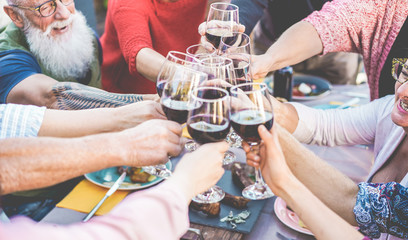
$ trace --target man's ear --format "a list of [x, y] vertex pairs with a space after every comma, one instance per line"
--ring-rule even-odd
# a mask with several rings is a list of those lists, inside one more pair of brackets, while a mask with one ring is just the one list
[[4, 6], [3, 8], [5, 13], [7, 14], [17, 27], [22, 28], [23, 28], [24, 24], [24, 22], [22, 18], [18, 13], [14, 11], [13, 7], [9, 6]]

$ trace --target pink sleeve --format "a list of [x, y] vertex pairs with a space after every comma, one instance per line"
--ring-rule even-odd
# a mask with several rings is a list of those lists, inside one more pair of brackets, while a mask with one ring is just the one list
[[112, 15], [112, 21], [116, 29], [121, 51], [129, 67], [129, 72], [133, 75], [137, 73], [136, 64], [135, 60], [138, 53], [142, 48], [153, 48], [149, 24], [149, 12], [154, 10], [149, 8], [145, 1], [116, 1], [115, 5], [112, 5], [115, 9]]
[[341, 51], [348, 52], [362, 52], [362, 48], [363, 48], [361, 40], [365, 38], [373, 39], [372, 35], [377, 19], [378, 11], [381, 11], [384, 0], [338, 0], [336, 1], [327, 2], [320, 11], [316, 11], [303, 20], [311, 23], [316, 29], [323, 43], [323, 54], [330, 52], [337, 52]]
[[130, 195], [107, 215], [93, 218], [87, 223], [79, 223], [67, 226], [56, 226], [48, 224], [38, 224], [24, 217], [19, 217], [12, 219], [12, 223], [8, 224], [0, 224], [0, 239], [33, 239], [31, 240], [50, 239], [102, 240], [137, 239], [165, 239], [178, 239], [186, 232], [189, 225], [188, 214], [188, 204], [185, 198], [175, 185], [172, 185], [169, 181], [151, 189], [134, 193]]

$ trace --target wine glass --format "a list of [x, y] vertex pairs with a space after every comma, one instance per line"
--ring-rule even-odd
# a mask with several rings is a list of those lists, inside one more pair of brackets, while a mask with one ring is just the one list
[[[250, 145], [252, 151], [259, 151], [258, 146], [261, 141], [258, 131], [259, 125], [264, 125], [268, 130], [271, 129], [273, 122], [273, 116], [274, 116], [271, 102], [267, 86], [263, 83], [243, 83], [245, 84], [240, 84], [231, 88], [231, 125], [239, 136]], [[242, 191], [242, 195], [247, 198], [253, 200], [258, 200], [272, 197], [273, 193], [263, 180], [260, 169], [258, 167], [255, 171], [255, 183], [247, 187]]]
[[199, 60], [205, 58], [212, 56], [216, 56], [217, 54], [216, 48], [211, 45], [196, 44], [191, 46], [190, 46], [186, 49], [186, 53], [189, 55], [190, 55]]
[[250, 57], [251, 51], [251, 47], [250, 43], [251, 43], [250, 37], [246, 34], [241, 32], [233, 32], [224, 35], [221, 37], [219, 47], [218, 49], [221, 55], [224, 54], [232, 53], [236, 53], [247, 54], [249, 58]]
[[199, 64], [199, 60], [193, 56], [188, 54], [176, 51], [169, 51], [166, 57], [166, 59], [161, 68], [157, 77], [156, 89], [159, 96], [161, 97], [164, 86], [168, 79], [172, 77], [176, 70], [178, 65], [186, 66], [184, 67], [194, 68], [195, 65]]
[[[250, 60], [249, 55], [241, 53], [229, 53], [222, 55], [232, 60], [233, 64], [233, 66], [236, 78], [235, 85], [245, 83], [252, 82], [252, 80], [250, 70]], [[237, 147], [237, 148], [242, 146], [242, 139], [231, 127], [231, 130], [226, 139], [229, 144], [233, 147]]]
[[190, 92], [201, 84], [208, 79], [206, 74], [202, 72], [189, 68], [179, 66], [175, 72], [165, 85], [162, 95], [161, 99], [161, 103], [163, 110], [166, 115], [168, 119], [182, 124], [186, 123], [189, 109], [192, 105], [191, 104], [191, 96]]
[[[224, 89], [211, 86], [202, 86], [193, 90], [191, 94], [192, 103], [193, 107], [191, 107], [188, 116], [187, 124], [189, 133], [198, 144], [203, 144], [222, 141], [226, 138], [230, 128], [230, 102], [228, 92]], [[214, 186], [203, 193], [199, 194], [193, 198], [193, 201], [201, 203], [213, 203], [221, 201], [225, 195], [225, 193], [219, 186]]]
[[[181, 65], [174, 65], [172, 75], [167, 80], [163, 89], [161, 99], [161, 104], [164, 112], [169, 120], [175, 121], [183, 125], [187, 120], [188, 108], [189, 106], [190, 92], [201, 83], [207, 80], [207, 74]], [[158, 176], [163, 178], [167, 178], [171, 176], [171, 171], [167, 168], [165, 164], [161, 164], [153, 166], [147, 166], [143, 167], [144, 171], [152, 175]]]
[[[201, 60], [201, 68], [200, 70], [208, 74], [208, 79], [209, 81], [205, 84], [208, 86], [214, 86], [222, 88], [228, 91], [232, 87], [230, 86], [236, 85], [236, 78], [234, 70], [233, 63], [231, 59], [220, 56], [211, 57], [205, 58]], [[225, 154], [224, 159], [224, 164], [228, 164], [234, 162], [236, 159], [236, 155], [232, 152], [228, 150]]]
[[218, 48], [220, 41], [221, 36], [231, 34], [233, 32], [238, 30], [239, 18], [239, 9], [236, 5], [228, 3], [221, 2], [211, 3], [206, 23], [206, 33], [205, 35], [208, 42], [212, 44], [216, 48]]

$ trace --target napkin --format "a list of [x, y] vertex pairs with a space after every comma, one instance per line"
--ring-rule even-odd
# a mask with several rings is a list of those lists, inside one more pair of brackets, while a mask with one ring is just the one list
[[[88, 213], [92, 210], [95, 205], [102, 199], [108, 190], [108, 189], [96, 185], [92, 183], [85, 179], [80, 182], [63, 200], [56, 205], [57, 207], [66, 208], [81, 212]], [[96, 215], [103, 215], [107, 213], [122, 200], [123, 200], [130, 191], [117, 190], [116, 192], [109, 197], [105, 201], [95, 214]]]

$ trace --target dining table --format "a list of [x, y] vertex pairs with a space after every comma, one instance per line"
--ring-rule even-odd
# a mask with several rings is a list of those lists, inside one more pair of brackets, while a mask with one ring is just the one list
[[[302, 233], [289, 227], [284, 223], [279, 220], [275, 213], [274, 206], [278, 198], [276, 196], [267, 199], [250, 233], [246, 234], [228, 229], [214, 227], [201, 224], [191, 223], [191, 228], [199, 229], [202, 237], [198, 238], [194, 232], [187, 232], [182, 239], [201, 239], [250, 240], [262, 240], [266, 239], [291, 240], [295, 239], [304, 240], [316, 239], [311, 235]], [[321, 158], [348, 176], [356, 183], [364, 181], [372, 165], [374, 157], [371, 145], [364, 145], [346, 146], [330, 147], [311, 145], [304, 145]], [[329, 93], [324, 96], [308, 99], [294, 100], [311, 107], [332, 105], [339, 106], [351, 99], [358, 98], [358, 104], [354, 100], [355, 105], [361, 105], [369, 102], [369, 92], [367, 84], [362, 84], [358, 85], [333, 85]], [[81, 221], [87, 214], [60, 207], [56, 207], [40, 221], [43, 222], [58, 224], [68, 224]], [[237, 161], [242, 162], [246, 160], [244, 151], [240, 148], [230, 148], [236, 155]], [[173, 158], [174, 164], [176, 164], [179, 158]], [[362, 158], [368, 160], [364, 162], [357, 160]]]

